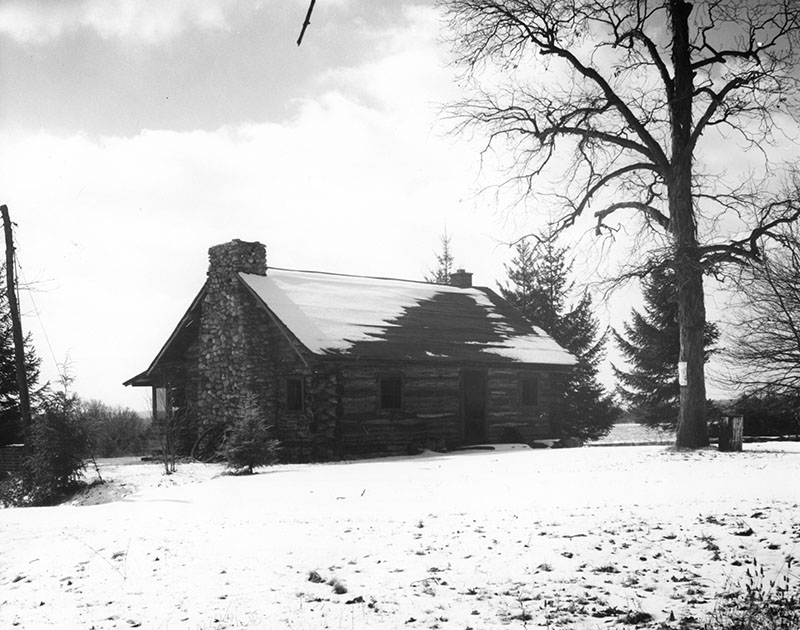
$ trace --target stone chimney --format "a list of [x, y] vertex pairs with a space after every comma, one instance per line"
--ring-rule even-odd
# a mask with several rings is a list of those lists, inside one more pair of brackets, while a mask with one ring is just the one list
[[460, 288], [472, 288], [472, 273], [465, 271], [462, 267], [450, 275], [450, 285]]
[[235, 239], [230, 242], [214, 246], [209, 249], [209, 265], [208, 274], [209, 278], [227, 277], [233, 272], [239, 272], [266, 275], [266, 249], [264, 245], [258, 242], [248, 242]]
[[[221, 424], [230, 426], [241, 412], [241, 405], [248, 396], [255, 395], [263, 398], [269, 379], [265, 355], [268, 351], [262, 313], [256, 302], [238, 278], [237, 272], [266, 275], [266, 247], [258, 242], [235, 240], [209, 248], [208, 277], [203, 298], [197, 351], [198, 357], [198, 410], [205, 425]], [[259, 407], [267, 402], [259, 399]]]

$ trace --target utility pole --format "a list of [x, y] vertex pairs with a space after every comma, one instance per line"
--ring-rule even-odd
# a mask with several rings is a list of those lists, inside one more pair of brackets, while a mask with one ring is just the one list
[[26, 457], [30, 455], [31, 419], [30, 400], [25, 366], [24, 341], [22, 330], [14, 276], [14, 250], [12, 228], [7, 205], [3, 204], [0, 208], [4, 227], [6, 250], [6, 266], [7, 296], [12, 322], [12, 329], [15, 354], [15, 362], [17, 383], [19, 392], [19, 405], [23, 428], [24, 444]]

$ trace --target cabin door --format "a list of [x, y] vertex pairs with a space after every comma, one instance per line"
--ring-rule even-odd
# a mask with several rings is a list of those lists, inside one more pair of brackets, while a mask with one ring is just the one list
[[473, 444], [484, 443], [488, 440], [486, 419], [487, 401], [487, 377], [485, 372], [474, 370], [463, 370], [461, 378], [462, 412], [463, 416], [465, 444]]

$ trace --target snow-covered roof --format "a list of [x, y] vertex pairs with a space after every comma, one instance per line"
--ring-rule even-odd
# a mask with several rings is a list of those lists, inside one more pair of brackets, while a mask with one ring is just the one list
[[353, 356], [381, 359], [461, 359], [570, 366], [576, 359], [542, 330], [533, 326], [503, 299], [488, 288], [460, 288], [422, 282], [269, 268], [266, 276], [239, 273], [241, 280], [308, 350], [316, 354]]

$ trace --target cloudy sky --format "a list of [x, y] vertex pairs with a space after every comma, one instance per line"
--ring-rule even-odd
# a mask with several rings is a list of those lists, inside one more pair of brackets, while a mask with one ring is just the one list
[[458, 92], [444, 46], [438, 44], [441, 24], [430, 2], [319, 1], [303, 46], [295, 44], [307, 7], [307, 0], [68, 0], [0, 2], [0, 190], [16, 224], [22, 280], [34, 289], [22, 296], [25, 328], [33, 333], [46, 379], [56, 378], [57, 364], [69, 358], [81, 396], [146, 409], [145, 391], [121, 387], [121, 383], [147, 366], [205, 280], [208, 247], [233, 238], [266, 243], [270, 265], [418, 279], [431, 269], [444, 226], [452, 236], [457, 262], [473, 271], [477, 282], [494, 286], [509, 252], [500, 243], [519, 227], [474, 197], [479, 185], [477, 152], [444, 133], [438, 110]]
[[[433, 267], [443, 229], [450, 233], [457, 264], [474, 272], [476, 284], [495, 286], [511, 253], [502, 243], [536, 227], [533, 217], [505, 212], [490, 197], [477, 194], [488, 178], [480, 169], [478, 145], [447, 134], [439, 108], [460, 93], [442, 38], [442, 25], [431, 1], [321, 0], [302, 47], [295, 45], [308, 0], [2, 0], [0, 10], [0, 202], [8, 205], [14, 221], [23, 281], [31, 288], [23, 296], [24, 326], [33, 333], [46, 380], [57, 378], [56, 364], [69, 360], [80, 396], [144, 409], [148, 393], [120, 385], [148, 365], [204, 282], [209, 246], [236, 238], [266, 243], [269, 265], [420, 280]], [[614, 308], [602, 305], [600, 315], [605, 319]], [[625, 297], [618, 312], [627, 312], [631, 302]]]

